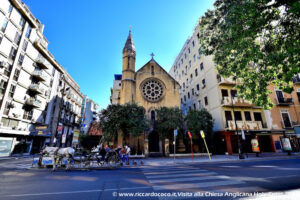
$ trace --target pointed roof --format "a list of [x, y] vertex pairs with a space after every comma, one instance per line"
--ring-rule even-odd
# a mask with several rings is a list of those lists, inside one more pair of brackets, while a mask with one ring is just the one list
[[136, 52], [134, 44], [131, 33], [131, 30], [129, 30], [129, 34], [126, 41], [125, 45], [123, 49], [123, 53], [126, 51], [131, 51], [135, 53]]

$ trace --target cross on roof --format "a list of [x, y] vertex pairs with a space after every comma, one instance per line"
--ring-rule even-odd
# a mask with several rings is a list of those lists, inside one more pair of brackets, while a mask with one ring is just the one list
[[152, 60], [154, 56], [155, 56], [153, 52], [149, 55], [152, 57]]

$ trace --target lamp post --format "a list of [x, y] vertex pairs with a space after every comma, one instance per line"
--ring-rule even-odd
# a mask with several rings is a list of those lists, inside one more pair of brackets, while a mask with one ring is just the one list
[[238, 130], [235, 114], [233, 113], [235, 113], [234, 109], [233, 98], [233, 93], [231, 89], [231, 95], [230, 93], [231, 97], [232, 105], [233, 114], [235, 125], [235, 131], [238, 138], [238, 145], [239, 159], [245, 159], [244, 154], [242, 152], [242, 148], [239, 133], [238, 135]]

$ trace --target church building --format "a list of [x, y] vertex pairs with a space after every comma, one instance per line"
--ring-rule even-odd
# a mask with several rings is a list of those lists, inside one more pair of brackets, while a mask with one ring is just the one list
[[[114, 85], [111, 91], [111, 103], [120, 103], [118, 104], [134, 103], [145, 108], [147, 118], [155, 121], [155, 109], [165, 106], [166, 107], [180, 107], [180, 96], [179, 92], [180, 86], [178, 82], [169, 75], [154, 59], [152, 53], [152, 58], [143, 66], [139, 70], [135, 71], [136, 51], [132, 37], [130, 30], [122, 53], [122, 75], [115, 75]], [[152, 129], [152, 130], [146, 132], [138, 138], [123, 138], [121, 133], [118, 135], [117, 144], [121, 145], [125, 143], [137, 149], [143, 149], [147, 155], [147, 151], [151, 153], [162, 153], [162, 146], [163, 142], [159, 140], [159, 133]]]

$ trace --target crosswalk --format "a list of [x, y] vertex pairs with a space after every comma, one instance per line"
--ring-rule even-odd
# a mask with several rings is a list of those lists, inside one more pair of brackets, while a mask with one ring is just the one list
[[[219, 174], [215, 172], [197, 167], [189, 166], [165, 166], [161, 167], [157, 166], [146, 166], [141, 169], [150, 184], [151, 184], [154, 192], [171, 192], [175, 193], [184, 192], [190, 192], [194, 194], [200, 192], [205, 195], [214, 194], [218, 194], [228, 192], [247, 192], [262, 191], [262, 188], [255, 187], [247, 185], [244, 181], [236, 179], [232, 177], [227, 176]], [[187, 199], [194, 198], [200, 198], [198, 197], [190, 197]], [[165, 198], [158, 198], [161, 199], [167, 199]], [[175, 199], [181, 199], [180, 197]]]

